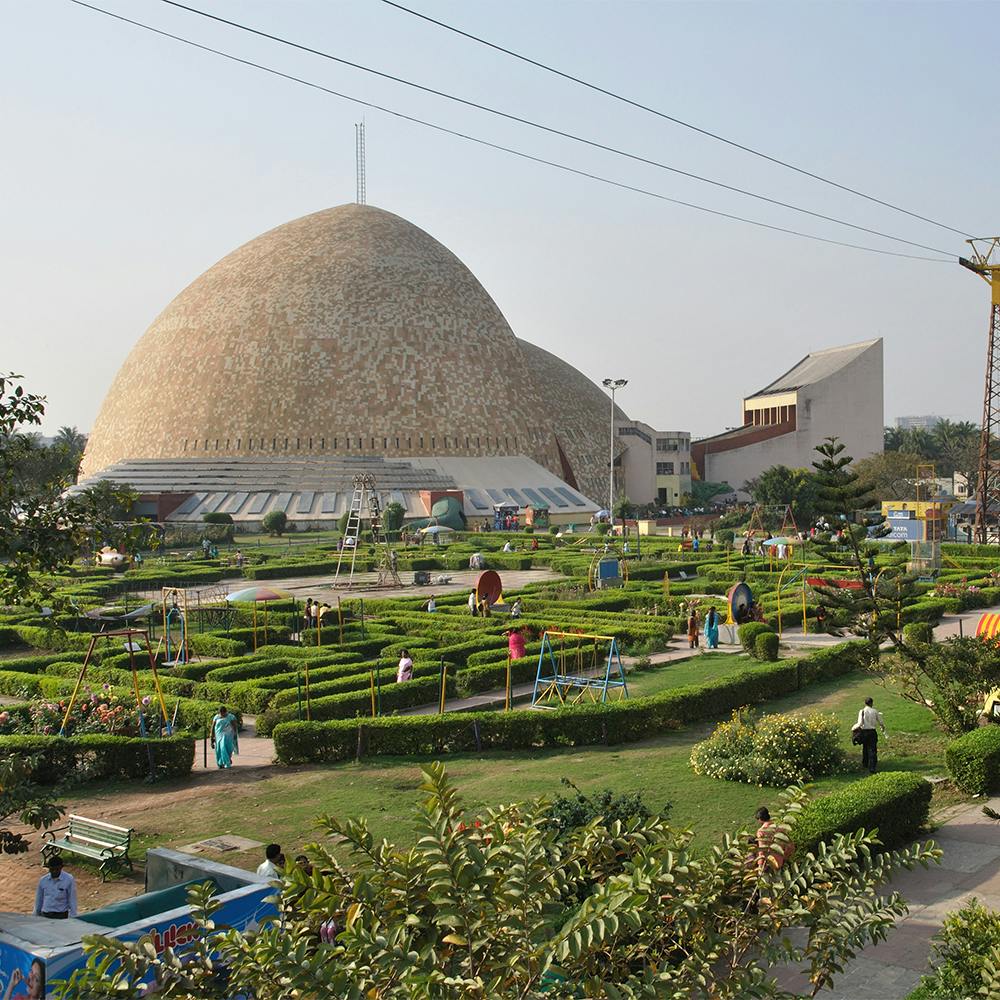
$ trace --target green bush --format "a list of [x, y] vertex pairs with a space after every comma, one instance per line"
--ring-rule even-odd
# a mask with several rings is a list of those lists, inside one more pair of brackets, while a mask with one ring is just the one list
[[280, 510], [273, 510], [264, 515], [262, 522], [262, 529], [272, 535], [281, 536], [286, 529], [288, 520], [285, 512]]
[[903, 607], [900, 618], [903, 623], [924, 622], [936, 625], [945, 614], [960, 610], [958, 599], [928, 597]]
[[799, 851], [813, 851], [821, 841], [827, 841], [837, 833], [850, 834], [859, 829], [877, 830], [883, 846], [889, 850], [914, 839], [927, 822], [932, 790], [931, 784], [919, 775], [908, 772], [882, 772], [855, 782], [846, 788], [808, 803], [795, 822], [791, 836]]
[[0, 648], [13, 648], [24, 645], [24, 641], [18, 633], [16, 628], [12, 625], [4, 625], [0, 627]]
[[902, 634], [904, 642], [908, 644], [923, 643], [930, 643], [934, 641], [933, 630], [933, 625], [926, 622], [912, 622], [903, 627]]
[[945, 758], [949, 773], [960, 788], [971, 794], [982, 794], [1000, 786], [1000, 726], [991, 724], [963, 734], [949, 743], [946, 749]]
[[597, 523], [594, 527], [594, 529], [598, 535], [606, 535], [610, 530], [610, 525], [606, 522], [601, 522]]
[[[88, 649], [92, 635], [88, 633], [66, 632], [60, 629], [25, 625], [16, 625], [15, 630], [24, 643], [37, 649], [46, 649], [54, 651], [73, 651], [84, 652]], [[107, 647], [105, 642], [98, 642], [94, 651], [94, 658], [98, 660]], [[116, 646], [115, 653], [122, 647]]]
[[27, 698], [38, 697], [41, 693], [41, 680], [38, 674], [9, 670], [0, 670], [0, 694], [20, 698]]
[[[562, 782], [577, 793], [572, 796], [558, 795], [553, 799], [549, 817], [562, 834], [584, 826], [599, 818], [606, 825], [615, 822], [626, 824], [633, 819], [646, 820], [653, 814], [645, 803], [641, 792], [618, 793], [609, 787], [586, 796], [569, 779], [563, 778]], [[670, 806], [667, 802], [658, 813], [663, 818], [669, 816]]]
[[757, 636], [769, 632], [773, 632], [771, 626], [763, 622], [746, 622], [738, 627], [738, 636], [744, 650], [749, 654], [754, 655]]
[[779, 638], [776, 633], [769, 632], [765, 632], [756, 636], [754, 644], [754, 655], [756, 659], [765, 662], [775, 661], [778, 659], [779, 647]]
[[836, 772], [844, 764], [844, 754], [839, 745], [838, 725], [834, 716], [815, 713], [805, 716], [778, 714], [760, 716], [746, 709], [737, 709], [728, 722], [720, 723], [708, 738], [693, 748], [690, 761], [695, 773], [725, 780], [782, 787]]
[[204, 523], [209, 524], [226, 525], [230, 525], [234, 523], [232, 515], [228, 513], [220, 512], [209, 512], [204, 514], [202, 519]]
[[200, 543], [201, 539], [206, 539], [210, 542], [218, 544], [221, 543], [231, 543], [234, 538], [235, 528], [233, 524], [207, 523], [199, 532], [197, 541]]
[[205, 633], [192, 633], [189, 637], [189, 643], [191, 650], [202, 655], [217, 657], [235, 657], [245, 655], [248, 651], [249, 646], [245, 642]]
[[68, 737], [27, 735], [0, 736], [0, 753], [13, 752], [22, 755], [39, 755], [40, 763], [32, 778], [39, 783], [47, 785], [75, 781], [118, 779], [132, 780], [146, 778], [150, 773], [150, 754], [157, 775], [163, 777], [182, 777], [188, 775], [193, 767], [196, 738], [192, 733], [177, 733], [172, 736], [150, 739], [97, 734]]
[[982, 994], [984, 966], [1000, 943], [1000, 913], [986, 908], [973, 896], [962, 908], [947, 915], [940, 930], [934, 939], [931, 965], [934, 971], [923, 978], [916, 996], [924, 1000], [951, 1000], [978, 997]]

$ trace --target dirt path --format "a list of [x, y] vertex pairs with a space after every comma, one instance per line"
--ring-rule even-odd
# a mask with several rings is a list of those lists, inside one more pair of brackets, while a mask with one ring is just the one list
[[[246, 732], [241, 734], [240, 753], [232, 769], [220, 770], [215, 765], [212, 749], [208, 749], [206, 769], [201, 741], [196, 745], [195, 764], [190, 778], [181, 785], [175, 782], [162, 785], [135, 784], [112, 787], [96, 795], [81, 786], [58, 799], [66, 808], [66, 816], [73, 813], [135, 829], [143, 838], [158, 837], [162, 843], [169, 839], [169, 832], [151, 829], [160, 810], [217, 795], [229, 797], [234, 804], [248, 795], [253, 786], [273, 775], [273, 741], [255, 736], [253, 717], [246, 717]], [[77, 880], [79, 910], [83, 912], [141, 893], [144, 889], [144, 849], [132, 849], [135, 872], [116, 875], [103, 884], [96, 868], [71, 855], [65, 857], [66, 867]], [[38, 879], [45, 874], [39, 852], [44, 837], [23, 827], [13, 827], [20, 832], [30, 833], [31, 847], [27, 853], [13, 856], [0, 854], [0, 883], [4, 888], [0, 909], [31, 912]]]

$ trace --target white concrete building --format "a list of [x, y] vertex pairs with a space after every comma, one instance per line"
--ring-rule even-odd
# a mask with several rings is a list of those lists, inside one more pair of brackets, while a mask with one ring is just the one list
[[654, 502], [667, 506], [679, 505], [684, 494], [691, 492], [691, 437], [688, 431], [659, 431], [640, 421], [616, 420], [615, 427], [620, 450], [616, 452], [616, 490], [622, 489], [632, 502], [642, 504]]
[[705, 481], [724, 483], [736, 489], [768, 468], [776, 465], [810, 469], [817, 457], [814, 448], [826, 438], [836, 435], [845, 446], [846, 453], [856, 460], [883, 451], [883, 345], [882, 338], [810, 353], [784, 375], [742, 401], [742, 426], [693, 443], [691, 450], [697, 476]]

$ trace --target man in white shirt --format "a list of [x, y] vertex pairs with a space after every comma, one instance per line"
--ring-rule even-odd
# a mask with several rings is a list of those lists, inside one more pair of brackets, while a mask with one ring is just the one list
[[477, 612], [477, 598], [476, 589], [472, 587], [468, 600], [468, 607], [472, 616], [476, 616]]
[[63, 863], [61, 857], [54, 855], [47, 862], [49, 873], [41, 878], [37, 886], [34, 913], [50, 919], [64, 919], [77, 916], [77, 891], [74, 877], [67, 872], [63, 872]]
[[505, 542], [502, 552], [509, 553], [513, 551], [512, 545], [509, 540]]
[[882, 714], [874, 709], [872, 697], [867, 697], [863, 708], [859, 712], [858, 719], [853, 729], [859, 731], [862, 747], [862, 767], [868, 769], [873, 775], [877, 769], [877, 752], [878, 736], [877, 729], [881, 729], [883, 736], [887, 738], [887, 734]]
[[284, 866], [280, 845], [272, 843], [268, 845], [265, 850], [266, 860], [260, 864], [256, 870], [257, 875], [268, 880], [272, 880], [281, 878]]

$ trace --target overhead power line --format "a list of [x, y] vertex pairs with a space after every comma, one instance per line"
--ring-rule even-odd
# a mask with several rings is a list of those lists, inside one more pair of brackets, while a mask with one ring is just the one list
[[159, 0], [164, 4], [230, 27], [363, 72], [550, 134], [573, 141], [725, 190], [855, 230], [935, 253], [953, 256], [950, 251], [913, 241], [818, 212], [710, 178], [594, 140], [550, 126], [400, 77], [259, 29], [211, 13], [174, 0]]
[[387, 5], [499, 52], [623, 103], [762, 159], [866, 200], [951, 232], [969, 238], [971, 234], [902, 207], [776, 157], [611, 90], [464, 30], [392, 0], [381, 0]]
[[196, 49], [338, 98], [450, 136], [617, 188], [733, 221], [822, 243], [883, 255], [923, 261], [952, 263], [952, 257], [931, 257], [841, 241], [748, 218], [679, 199], [542, 157], [403, 113], [397, 110], [338, 91], [320, 84], [216, 48], [80, 0], [69, 0], [75, 5]]

